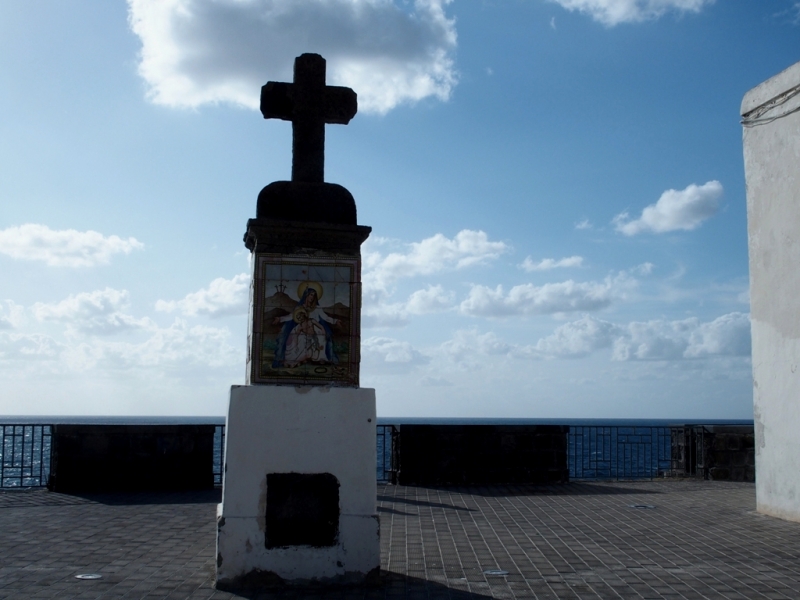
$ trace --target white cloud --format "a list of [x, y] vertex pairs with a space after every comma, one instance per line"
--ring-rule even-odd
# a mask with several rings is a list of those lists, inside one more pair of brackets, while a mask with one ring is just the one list
[[509, 250], [505, 243], [489, 241], [487, 234], [483, 231], [461, 230], [452, 240], [440, 234], [409, 244], [407, 252], [392, 252], [385, 256], [379, 252], [368, 249], [364, 252], [364, 274], [363, 279], [365, 288], [383, 290], [399, 279], [423, 275], [429, 275], [448, 269], [459, 269], [489, 262]]
[[34, 360], [55, 360], [66, 346], [46, 335], [37, 333], [29, 334], [0, 332], [0, 360], [23, 360], [27, 361]]
[[128, 292], [124, 290], [104, 289], [72, 295], [58, 303], [37, 303], [30, 309], [38, 321], [50, 320], [65, 323], [72, 329], [85, 333], [107, 335], [126, 330], [154, 327], [152, 322], [149, 318], [137, 319], [121, 311], [128, 305]]
[[440, 284], [435, 286], [429, 286], [425, 289], [418, 290], [411, 294], [406, 304], [406, 311], [410, 314], [420, 315], [443, 311], [451, 307], [454, 299], [454, 293], [445, 291]]
[[154, 370], [164, 373], [174, 371], [180, 375], [182, 370], [194, 367], [204, 367], [217, 368], [244, 363], [243, 351], [238, 351], [229, 344], [230, 332], [227, 328], [219, 328], [204, 326], [188, 326], [186, 322], [179, 318], [169, 327], [155, 329], [147, 340], [141, 343], [127, 343], [119, 342], [101, 344], [98, 360], [105, 366], [126, 369], [132, 368]]
[[[148, 338], [140, 342], [120, 342], [97, 338], [79, 339], [73, 338], [69, 343], [62, 343], [47, 335], [36, 333], [29, 334], [0, 332], [0, 362], [13, 361], [35, 362], [48, 361], [47, 366], [40, 374], [52, 373], [63, 375], [90, 372], [108, 375], [122, 371], [138, 370], [147, 372], [151, 381], [170, 375], [182, 377], [193, 371], [244, 364], [244, 341], [239, 351], [229, 344], [230, 332], [227, 328], [218, 328], [199, 326], [190, 327], [180, 318], [167, 328], [161, 328], [153, 325], [147, 329]], [[0, 375], [13, 375], [13, 371], [6, 369]]]
[[390, 299], [394, 291], [393, 286], [399, 279], [432, 275], [444, 271], [461, 269], [490, 262], [510, 249], [504, 242], [490, 241], [486, 233], [482, 231], [462, 230], [451, 239], [440, 233], [419, 242], [403, 244], [400, 251], [387, 252], [386, 248], [399, 246], [398, 242], [382, 238], [370, 238], [362, 251], [363, 261], [363, 323], [364, 328], [401, 327], [407, 324], [411, 315], [421, 315], [450, 309], [454, 301], [454, 292], [447, 291], [440, 285], [430, 285], [411, 294], [406, 301], [392, 303]]
[[592, 229], [593, 227], [592, 223], [587, 219], [583, 219], [583, 220], [575, 224], [575, 229], [582, 230]]
[[514, 350], [514, 346], [498, 338], [496, 334], [492, 332], [480, 333], [475, 329], [459, 330], [454, 333], [453, 338], [443, 343], [440, 348], [443, 353], [456, 363], [477, 365], [480, 361], [476, 358], [480, 356], [505, 356]]
[[399, 373], [408, 373], [416, 367], [430, 362], [430, 358], [418, 351], [409, 343], [386, 337], [372, 337], [362, 339], [361, 353], [364, 366], [368, 371]]
[[210, 283], [208, 287], [188, 294], [184, 299], [177, 301], [170, 301], [158, 300], [155, 306], [157, 311], [170, 312], [177, 310], [183, 314], [189, 316], [205, 315], [213, 318], [225, 316], [247, 314], [248, 309], [250, 277], [246, 272], [229, 279], [217, 278]]
[[749, 315], [741, 313], [731, 313], [722, 316], [709, 323], [702, 323], [690, 336], [688, 346], [684, 353], [684, 357], [691, 358], [725, 355], [730, 356], [748, 356], [751, 352], [751, 327]]
[[595, 20], [609, 27], [624, 23], [640, 22], [659, 18], [669, 11], [674, 11], [679, 13], [698, 12], [707, 5], [713, 4], [714, 0], [549, 0], [557, 3], [569, 11], [577, 11], [588, 15]]
[[24, 307], [17, 304], [10, 300], [6, 300], [5, 302], [0, 302], [0, 330], [5, 329], [12, 329], [17, 327], [24, 321]]
[[583, 257], [577, 256], [566, 257], [558, 260], [550, 258], [543, 259], [535, 263], [529, 255], [519, 266], [527, 272], [549, 270], [557, 268], [578, 267], [582, 265], [583, 261]]
[[620, 325], [585, 315], [580, 319], [561, 325], [550, 335], [531, 345], [523, 345], [506, 342], [492, 332], [480, 333], [475, 329], [457, 331], [452, 338], [440, 346], [440, 351], [454, 362], [469, 367], [480, 368], [486, 361], [480, 357], [496, 356], [523, 359], [549, 359], [582, 358], [602, 349], [611, 349], [611, 358], [615, 361], [682, 361], [723, 357], [746, 357], [750, 355], [750, 323], [748, 314], [730, 313], [708, 322], [702, 322], [695, 318], [674, 321], [658, 320], [631, 323]]
[[538, 286], [527, 284], [514, 286], [506, 295], [499, 284], [495, 289], [480, 285], [473, 286], [468, 296], [460, 305], [461, 313], [469, 316], [500, 317], [551, 314], [599, 310], [608, 306], [616, 299], [624, 298], [626, 292], [637, 285], [637, 281], [623, 272], [613, 278], [608, 277], [602, 282], [577, 282], [570, 280]]
[[431, 96], [447, 101], [457, 81], [452, 58], [457, 43], [455, 20], [447, 17], [443, 8], [450, 0], [414, 0], [413, 9], [406, 3], [393, 0], [128, 0], [130, 27], [142, 42], [138, 72], [149, 85], [149, 98], [156, 103], [176, 107], [195, 107], [208, 103], [227, 102], [254, 109], [258, 109], [260, 88], [268, 80], [291, 81], [293, 59], [306, 51], [319, 53], [328, 60], [328, 84], [351, 86], [358, 94], [360, 110], [384, 113], [401, 103], [412, 102]]
[[143, 244], [131, 236], [126, 240], [114, 235], [106, 237], [95, 231], [80, 232], [72, 229], [64, 230], [52, 230], [45, 225], [35, 224], [24, 225], [0, 230], [0, 253], [18, 259], [42, 261], [51, 266], [84, 267], [108, 264], [115, 253], [130, 254], [133, 250], [145, 248]]
[[750, 323], [748, 315], [741, 313], [730, 313], [707, 323], [702, 323], [696, 318], [674, 321], [657, 320], [646, 322], [634, 322], [627, 325], [623, 334], [614, 341], [613, 350], [613, 359], [618, 361], [641, 360], [674, 360], [720, 356], [750, 356]]
[[381, 298], [368, 303], [365, 301], [362, 308], [362, 320], [361, 325], [363, 329], [375, 329], [396, 328], [405, 327], [409, 322], [409, 315], [406, 309], [406, 304], [401, 302], [395, 303], [382, 302]]
[[414, 291], [405, 302], [393, 303], [385, 303], [383, 298], [371, 298], [369, 302], [364, 305], [362, 313], [362, 327], [369, 328], [401, 327], [407, 325], [410, 316], [434, 313], [450, 309], [454, 301], [454, 292], [446, 291], [441, 285], [437, 285]]
[[723, 192], [723, 188], [719, 181], [713, 180], [700, 186], [692, 184], [683, 190], [670, 189], [664, 192], [656, 203], [645, 208], [640, 218], [631, 220], [627, 211], [617, 215], [612, 221], [618, 231], [629, 236], [644, 232], [662, 233], [679, 230], [694, 230], [717, 212], [719, 200]]
[[582, 319], [559, 326], [550, 336], [540, 339], [535, 346], [536, 351], [543, 357], [554, 358], [575, 358], [585, 356], [599, 349], [610, 347], [616, 337], [622, 333], [622, 328], [612, 323], [594, 318], [590, 316], [584, 316]]
[[618, 361], [639, 360], [677, 360], [682, 358], [688, 342], [687, 338], [691, 331], [696, 325], [696, 319], [672, 322], [657, 320], [646, 322], [633, 322], [628, 325], [625, 335], [616, 339], [613, 348], [613, 359]]

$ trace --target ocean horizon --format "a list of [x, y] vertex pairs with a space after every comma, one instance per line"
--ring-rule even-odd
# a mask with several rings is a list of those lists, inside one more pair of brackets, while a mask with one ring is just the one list
[[[670, 418], [648, 419], [596, 418], [577, 419], [573, 418], [526, 418], [430, 417], [386, 417], [378, 416], [377, 425], [416, 425], [420, 424], [441, 425], [559, 425], [582, 426], [654, 426], [661, 427], [691, 425], [733, 425], [750, 426], [754, 425], [754, 419], [726, 419]], [[121, 425], [150, 424], [175, 425], [179, 424], [198, 425], [225, 425], [225, 416], [76, 416], [53, 415], [36, 416], [0, 415], [0, 424], [117, 424]]]

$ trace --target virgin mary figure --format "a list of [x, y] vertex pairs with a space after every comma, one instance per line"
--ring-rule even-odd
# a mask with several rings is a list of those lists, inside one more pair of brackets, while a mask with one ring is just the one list
[[300, 299], [292, 313], [284, 316], [273, 318], [273, 324], [283, 324], [277, 340], [277, 346], [272, 366], [274, 368], [286, 367], [292, 368], [307, 362], [338, 364], [338, 358], [334, 352], [331, 327], [340, 321], [330, 316], [318, 305], [323, 293], [322, 287], [317, 281], [300, 282], [297, 292]]

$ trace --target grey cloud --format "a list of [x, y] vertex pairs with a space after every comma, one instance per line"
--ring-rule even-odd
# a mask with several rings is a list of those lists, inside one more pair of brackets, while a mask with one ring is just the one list
[[328, 83], [353, 87], [359, 95], [360, 109], [383, 113], [404, 102], [413, 102], [432, 95], [446, 101], [457, 81], [452, 55], [456, 45], [455, 22], [443, 12], [448, 0], [415, 0], [413, 7], [390, 0], [190, 0], [178, 3], [155, 0], [128, 0], [130, 26], [142, 42], [139, 72], [150, 87], [149, 97], [156, 103], [179, 107], [194, 107], [208, 103], [228, 102], [251, 108], [258, 108], [260, 87], [268, 80], [291, 80], [293, 59], [303, 52], [320, 52], [328, 61]]

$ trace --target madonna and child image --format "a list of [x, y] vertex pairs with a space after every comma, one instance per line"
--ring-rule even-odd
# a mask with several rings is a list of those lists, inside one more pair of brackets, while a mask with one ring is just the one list
[[282, 324], [272, 365], [275, 368], [284, 367], [293, 368], [308, 362], [314, 362], [324, 364], [339, 364], [333, 345], [333, 326], [340, 323], [339, 319], [327, 314], [319, 305], [319, 300], [323, 293], [321, 285], [317, 282], [301, 282], [296, 293], [300, 296], [298, 304], [292, 313], [281, 317], [274, 317], [273, 325]]
[[[338, 380], [347, 381], [353, 378], [351, 350], [353, 344], [351, 328], [353, 305], [350, 267], [317, 265], [294, 265], [292, 269], [283, 264], [280, 275], [288, 275], [291, 279], [269, 277], [271, 269], [265, 269], [263, 283], [262, 338], [259, 374], [263, 378], [291, 381], [304, 380]], [[297, 280], [304, 276], [315, 276], [315, 279]]]

